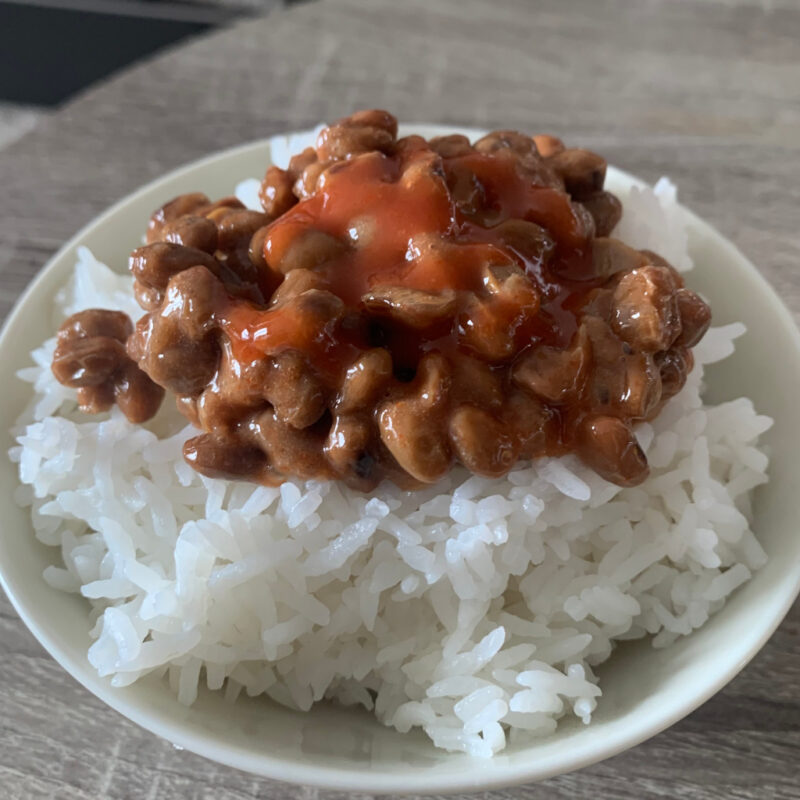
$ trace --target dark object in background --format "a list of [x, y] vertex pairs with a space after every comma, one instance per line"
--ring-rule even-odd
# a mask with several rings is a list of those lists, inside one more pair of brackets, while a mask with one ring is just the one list
[[51, 105], [59, 103], [89, 84], [134, 61], [182, 39], [230, 22], [244, 14], [269, 10], [281, 4], [278, 0], [265, 0], [258, 6], [243, 0], [196, 2], [160, 2], [154, 0], [0, 0], [0, 100], [37, 105]]

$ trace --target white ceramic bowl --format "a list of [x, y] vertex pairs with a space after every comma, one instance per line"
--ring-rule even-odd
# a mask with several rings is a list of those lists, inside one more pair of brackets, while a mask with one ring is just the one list
[[[591, 725], [565, 719], [555, 735], [531, 744], [510, 746], [489, 762], [437, 751], [421, 732], [402, 735], [383, 727], [365, 712], [321, 706], [303, 715], [265, 701], [245, 699], [229, 706], [219, 694], [204, 692], [192, 708], [181, 707], [164, 683], [144, 681], [120, 690], [95, 674], [85, 657], [89, 644], [86, 601], [51, 589], [40, 577], [44, 568], [57, 559], [57, 553], [36, 542], [27, 512], [13, 505], [16, 471], [6, 458], [0, 458], [2, 535], [0, 539], [0, 579], [16, 610], [39, 641], [72, 676], [119, 713], [170, 741], [216, 761], [271, 778], [329, 788], [384, 793], [436, 793], [485, 789], [542, 779], [587, 765], [625, 750], [668, 727], [704, 702], [737, 674], [774, 631], [800, 590], [799, 477], [800, 425], [800, 337], [786, 308], [752, 265], [718, 233], [687, 210], [691, 253], [698, 267], [689, 276], [690, 285], [710, 298], [716, 323], [745, 321], [749, 333], [738, 341], [735, 356], [710, 369], [708, 397], [712, 402], [749, 394], [759, 411], [775, 418], [775, 427], [764, 437], [772, 455], [769, 484], [758, 489], [755, 506], [756, 530], [770, 560], [705, 627], [664, 650], [654, 650], [646, 640], [625, 645], [600, 670], [603, 694]], [[51, 333], [52, 298], [72, 270], [78, 245], [88, 245], [99, 259], [124, 271], [128, 252], [138, 245], [150, 211], [178, 193], [201, 190], [213, 197], [229, 194], [238, 180], [262, 175], [271, 152], [265, 140], [221, 153], [170, 173], [123, 200], [86, 227], [59, 251], [28, 289], [7, 322], [0, 339], [0, 382], [4, 391], [0, 420], [4, 452], [11, 444], [8, 430], [28, 399], [29, 387], [12, 376], [28, 363], [28, 352]], [[623, 194], [638, 181], [617, 170], [609, 170], [608, 187]], [[414, 125], [414, 131], [429, 137], [453, 130]]]

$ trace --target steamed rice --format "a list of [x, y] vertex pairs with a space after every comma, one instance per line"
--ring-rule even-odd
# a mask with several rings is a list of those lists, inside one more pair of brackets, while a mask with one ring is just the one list
[[[696, 366], [684, 388], [652, 423], [638, 425], [637, 435], [653, 470], [644, 485], [626, 489], [607, 483], [572, 456], [518, 464], [504, 479], [484, 479], [457, 468], [439, 484], [412, 494], [384, 484], [369, 497], [335, 483], [289, 481], [277, 489], [204, 478], [182, 461], [181, 446], [195, 431], [166, 407], [147, 428], [131, 424], [117, 411], [91, 418], [77, 412], [74, 391], [57, 384], [49, 368], [55, 341], [49, 340], [31, 354], [35, 365], [19, 372], [33, 386], [34, 398], [20, 420], [11, 458], [19, 464], [18, 503], [29, 506], [37, 539], [61, 550], [43, 576], [54, 587], [89, 598], [90, 664], [118, 687], [152, 673], [166, 678], [182, 703], [192, 704], [202, 683], [234, 701], [243, 690], [304, 711], [323, 698], [363, 706], [399, 732], [420, 726], [438, 747], [486, 757], [504, 748], [507, 737], [549, 734], [566, 714], [588, 723], [602, 693], [593, 669], [609, 657], [615, 642], [647, 636], [660, 648], [703, 625], [766, 558], [750, 527], [750, 491], [766, 480], [767, 459], [757, 441], [771, 423], [745, 398], [707, 407], [700, 398], [704, 366], [731, 354], [742, 324], [712, 329], [695, 350]], [[630, 244], [659, 251], [681, 270], [692, 266], [672, 184], [662, 179], [655, 191], [632, 189], [618, 235]], [[89, 307], [118, 308], [138, 317], [129, 277], [116, 275], [81, 248], [74, 276], [57, 300], [58, 317]], [[239, 186], [241, 199], [252, 201], [253, 182]]]

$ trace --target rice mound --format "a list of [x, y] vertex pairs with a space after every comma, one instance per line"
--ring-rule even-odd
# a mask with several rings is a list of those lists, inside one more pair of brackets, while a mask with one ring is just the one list
[[[696, 365], [685, 387], [652, 423], [639, 425], [636, 433], [651, 465], [651, 477], [639, 487], [626, 489], [607, 483], [573, 457], [519, 463], [504, 479], [485, 479], [456, 468], [442, 483], [412, 494], [384, 484], [369, 497], [335, 483], [289, 481], [277, 489], [201, 477], [182, 460], [181, 445], [195, 431], [166, 407], [148, 428], [130, 424], [119, 411], [93, 418], [77, 412], [74, 391], [58, 385], [49, 370], [55, 339], [44, 342], [18, 377], [33, 384], [34, 398], [21, 418], [11, 458], [20, 465], [16, 501], [30, 508], [37, 539], [60, 550], [60, 561], [43, 572], [50, 585], [86, 596], [92, 638], [88, 661], [115, 686], [125, 686], [148, 674], [166, 676], [182, 704], [192, 704], [202, 683], [234, 700], [243, 690], [304, 711], [323, 698], [362, 706], [401, 732], [419, 725], [438, 747], [488, 757], [505, 747], [507, 737], [550, 734], [564, 715], [575, 715], [588, 724], [602, 692], [592, 668], [608, 659], [617, 641], [649, 636], [661, 648], [702, 625], [766, 558], [750, 527], [750, 490], [766, 481], [767, 456], [758, 448], [758, 437], [772, 424], [745, 398], [707, 407], [701, 400], [703, 366], [730, 355], [744, 325], [713, 328], [695, 350]], [[680, 268], [691, 267], [673, 185], [662, 179], [654, 191], [633, 189], [618, 234], [633, 245], [663, 252]], [[138, 317], [128, 277], [115, 274], [83, 248], [72, 280], [57, 298], [58, 317], [89, 307], [118, 308]], [[240, 197], [252, 200], [252, 181], [239, 186]]]

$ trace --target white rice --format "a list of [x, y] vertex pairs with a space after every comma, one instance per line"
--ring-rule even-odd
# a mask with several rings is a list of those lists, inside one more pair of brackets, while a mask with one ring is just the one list
[[[750, 492], [766, 479], [767, 459], [757, 441], [771, 423], [744, 397], [712, 407], [701, 403], [703, 366], [730, 354], [742, 324], [713, 329], [695, 350], [697, 365], [684, 388], [653, 423], [639, 425], [638, 436], [652, 467], [652, 476], [638, 488], [621, 489], [604, 481], [571, 457], [519, 464], [506, 478], [489, 480], [456, 469], [440, 484], [414, 494], [384, 484], [370, 498], [334, 483], [288, 482], [277, 489], [202, 478], [183, 462], [180, 444], [194, 432], [165, 409], [149, 428], [129, 424], [118, 411], [92, 418], [77, 412], [74, 392], [59, 385], [51, 375], [52, 338], [31, 354], [35, 365], [19, 372], [33, 386], [34, 398], [22, 417], [11, 458], [20, 465], [16, 501], [30, 507], [37, 539], [60, 550], [43, 576], [54, 588], [84, 594], [93, 639], [87, 657], [97, 672], [123, 687], [152, 672], [165, 677], [183, 704], [192, 704], [202, 683], [235, 701], [243, 690], [304, 711], [324, 698], [363, 706], [399, 732], [420, 726], [438, 747], [485, 757], [503, 749], [509, 736], [547, 735], [566, 714], [588, 723], [602, 693], [592, 669], [609, 657], [616, 641], [648, 636], [661, 648], [704, 624], [766, 558], [750, 527]], [[632, 244], [660, 251], [683, 269], [691, 265], [671, 183], [662, 180], [656, 190], [634, 190], [620, 232]], [[57, 299], [59, 317], [90, 306], [120, 308], [136, 316], [129, 277], [115, 275], [82, 248], [74, 277]], [[238, 188], [252, 203], [252, 182]]]

